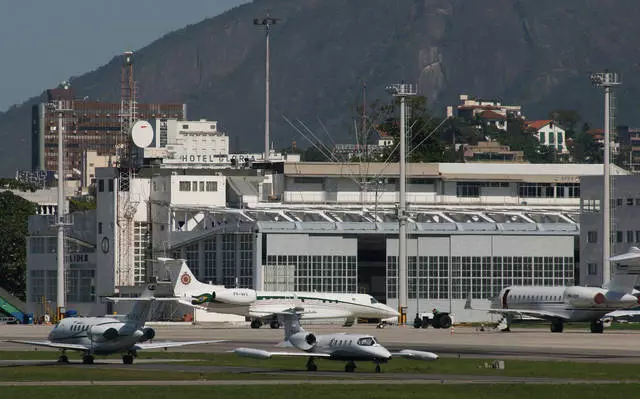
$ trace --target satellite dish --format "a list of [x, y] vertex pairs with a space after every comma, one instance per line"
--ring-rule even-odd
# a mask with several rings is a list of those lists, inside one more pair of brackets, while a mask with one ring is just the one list
[[146, 121], [141, 120], [134, 123], [134, 124], [131, 130], [131, 137], [134, 143], [137, 147], [144, 148], [148, 147], [153, 141], [154, 135], [153, 129], [150, 123]]

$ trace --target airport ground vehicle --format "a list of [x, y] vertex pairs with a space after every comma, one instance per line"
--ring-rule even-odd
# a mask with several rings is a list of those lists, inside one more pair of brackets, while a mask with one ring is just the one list
[[431, 312], [417, 313], [414, 322], [414, 328], [428, 328], [430, 325], [434, 328], [450, 328], [452, 324], [452, 319], [451, 315], [447, 312], [441, 312], [435, 309]]

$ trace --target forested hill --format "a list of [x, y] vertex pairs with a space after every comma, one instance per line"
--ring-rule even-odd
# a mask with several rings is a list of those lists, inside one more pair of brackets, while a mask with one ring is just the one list
[[[545, 118], [549, 110], [557, 108], [574, 109], [595, 126], [601, 119], [602, 93], [590, 85], [589, 72], [607, 69], [621, 73], [623, 81], [618, 97], [618, 122], [637, 126], [640, 122], [636, 101], [640, 92], [640, 41], [640, 2], [620, 0], [535, 0], [393, 0], [258, 0], [170, 34], [136, 52], [135, 73], [141, 102], [187, 102], [190, 119], [205, 118], [217, 120], [232, 138], [232, 150], [260, 150], [264, 128], [264, 33], [252, 20], [269, 12], [280, 19], [272, 31], [272, 136], [278, 148], [286, 147], [294, 140], [304, 147], [305, 141], [281, 116], [303, 120], [314, 130], [320, 131], [320, 121], [328, 128], [331, 138], [324, 134], [326, 141], [353, 141], [353, 120], [356, 105], [361, 103], [362, 82], [366, 80], [367, 100], [388, 99], [384, 86], [404, 80], [417, 83], [433, 109], [441, 114], [444, 105], [455, 104], [460, 93], [522, 105], [528, 118]], [[32, 98], [0, 115], [0, 176], [12, 176], [16, 168], [30, 167], [31, 105], [40, 99]], [[117, 58], [101, 68], [71, 80], [77, 95], [108, 101], [118, 100], [121, 59]]]

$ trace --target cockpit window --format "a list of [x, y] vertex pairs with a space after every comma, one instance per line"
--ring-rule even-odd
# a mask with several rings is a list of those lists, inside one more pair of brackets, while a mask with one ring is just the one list
[[371, 304], [375, 304], [380, 303], [374, 298], [372, 297], [370, 298]]
[[366, 337], [358, 339], [357, 344], [361, 346], [373, 346], [375, 343], [375, 339], [372, 337]]

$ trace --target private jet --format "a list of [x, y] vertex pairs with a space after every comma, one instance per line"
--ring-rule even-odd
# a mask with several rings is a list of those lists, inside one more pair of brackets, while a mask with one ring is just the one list
[[284, 341], [277, 346], [284, 347], [292, 347], [300, 351], [270, 351], [253, 348], [237, 348], [232, 351], [240, 356], [263, 359], [267, 359], [276, 356], [296, 356], [309, 357], [306, 366], [308, 371], [318, 371], [315, 358], [322, 358], [346, 362], [345, 372], [353, 372], [356, 368], [355, 361], [373, 361], [376, 365], [375, 372], [381, 372], [380, 364], [386, 363], [394, 357], [428, 361], [438, 360], [438, 355], [430, 352], [407, 349], [392, 353], [379, 343], [374, 336], [363, 334], [337, 333], [332, 334], [318, 335], [305, 331], [300, 325], [299, 321], [305, 310], [299, 308], [279, 313], [284, 322]]
[[155, 332], [152, 328], [144, 327], [149, 311], [154, 300], [159, 299], [154, 297], [155, 285], [149, 285], [140, 297], [135, 299], [132, 311], [128, 314], [121, 316], [89, 317], [75, 317], [62, 319], [53, 328], [46, 341], [12, 340], [8, 342], [54, 348], [61, 351], [58, 361], [62, 363], [69, 363], [66, 350], [71, 350], [83, 352], [82, 363], [87, 364], [93, 364], [95, 355], [107, 355], [115, 353], [123, 353], [122, 359], [124, 364], [132, 364], [139, 350], [155, 349], [222, 342], [218, 341], [158, 342], [152, 342], [155, 336]]
[[551, 332], [558, 333], [563, 332], [564, 322], [590, 322], [590, 332], [595, 333], [604, 333], [603, 317], [613, 311], [638, 307], [640, 299], [633, 293], [638, 274], [617, 273], [608, 285], [601, 287], [569, 286], [510, 286], [502, 289], [496, 298], [492, 301], [489, 309], [480, 309], [471, 307], [471, 296], [468, 297], [465, 305], [466, 309], [482, 310], [503, 315], [503, 320], [507, 324], [502, 329], [509, 332], [513, 316], [526, 316], [551, 321]]
[[[297, 307], [302, 307], [306, 310], [302, 315], [302, 319], [319, 319], [342, 318], [352, 321], [358, 318], [385, 319], [398, 316], [398, 312], [392, 308], [378, 301], [370, 295], [365, 294], [337, 293], [259, 291], [243, 288], [228, 288], [218, 285], [205, 284], [197, 280], [184, 261], [180, 260], [181, 265], [177, 274], [171, 271], [171, 278], [174, 282], [174, 295], [184, 304], [205, 309], [212, 312], [236, 314], [251, 317], [251, 328], [259, 328], [264, 322], [268, 322], [271, 328], [280, 328], [280, 322], [277, 316], [280, 312]], [[164, 262], [172, 260], [163, 258]]]

